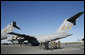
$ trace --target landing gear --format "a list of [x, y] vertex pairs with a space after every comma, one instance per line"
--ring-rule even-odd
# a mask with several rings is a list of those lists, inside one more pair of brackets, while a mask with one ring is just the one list
[[13, 40], [11, 41], [12, 43], [12, 45], [14, 45]]
[[20, 47], [23, 42], [23, 40], [21, 39], [19, 39], [18, 42], [20, 45]]

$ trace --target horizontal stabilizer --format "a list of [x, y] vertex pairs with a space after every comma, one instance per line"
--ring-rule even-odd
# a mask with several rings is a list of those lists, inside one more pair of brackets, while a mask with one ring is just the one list
[[13, 27], [18, 28], [16, 29], [20, 29], [16, 24], [15, 20], [14, 22], [13, 20]]
[[74, 24], [75, 26], [76, 24], [76, 20], [77, 20], [79, 16], [80, 16], [85, 12], [80, 12], [70, 18], [66, 20]]

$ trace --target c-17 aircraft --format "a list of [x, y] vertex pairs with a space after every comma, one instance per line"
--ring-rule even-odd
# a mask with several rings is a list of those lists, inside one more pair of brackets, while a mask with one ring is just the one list
[[[64, 21], [57, 31], [54, 33], [45, 35], [41, 35], [31, 36], [29, 35], [16, 33], [11, 31], [7, 30], [5, 34], [7, 34], [16, 35], [10, 38], [7, 38], [11, 41], [18, 41], [19, 45], [20, 44], [25, 41], [29, 41], [27, 42], [30, 43], [33, 45], [39, 45], [41, 43], [49, 43], [51, 39], [53, 41], [58, 40], [64, 38], [65, 38], [72, 35], [73, 34], [69, 34], [68, 32], [71, 28], [72, 26], [76, 25], [76, 22], [79, 16], [80, 16], [85, 12], [80, 12], [78, 13], [73, 16], [69, 18], [64, 20]], [[19, 30], [20, 28], [13, 24], [15, 23], [14, 21], [11, 28], [14, 27], [18, 28]], [[8, 26], [7, 28], [9, 29]], [[1, 31], [4, 32], [6, 31]], [[2, 35], [2, 37], [3, 37], [3, 36]], [[4, 38], [5, 38], [5, 37], [4, 36]]]
[[15, 28], [20, 29], [16, 24], [16, 22], [14, 21], [12, 22], [10, 23], [12, 24], [8, 24], [7, 27], [4, 28], [1, 32], [1, 40], [3, 40], [9, 38], [7, 33], [8, 33], [12, 32]]

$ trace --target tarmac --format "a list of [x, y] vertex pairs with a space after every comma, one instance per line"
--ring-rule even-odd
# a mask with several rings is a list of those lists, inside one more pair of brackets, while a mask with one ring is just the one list
[[61, 44], [62, 48], [60, 49], [56, 49], [50, 50], [40, 49], [40, 47], [38, 46], [27, 46], [21, 45], [23, 46], [15, 45], [1, 45], [1, 54], [84, 54], [84, 44], [71, 44], [67, 45], [63, 44], [62, 46]]

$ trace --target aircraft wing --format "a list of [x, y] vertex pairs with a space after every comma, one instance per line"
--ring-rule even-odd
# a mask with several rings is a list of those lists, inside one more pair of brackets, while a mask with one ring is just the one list
[[24, 37], [23, 41], [24, 40], [25, 41], [26, 40], [33, 45], [39, 45], [39, 43], [35, 37], [23, 34], [16, 33], [12, 32], [6, 34], [15, 35], [19, 37]]
[[25, 40], [33, 40], [37, 39], [33, 37], [28, 35], [22, 34], [11, 32], [6, 34], [15, 35], [19, 37], [24, 37]]

